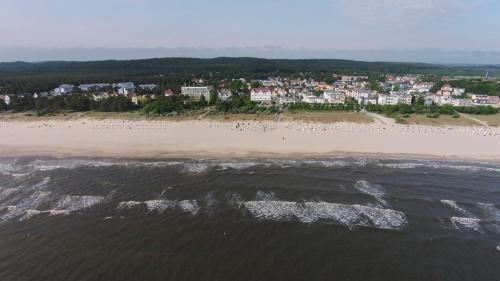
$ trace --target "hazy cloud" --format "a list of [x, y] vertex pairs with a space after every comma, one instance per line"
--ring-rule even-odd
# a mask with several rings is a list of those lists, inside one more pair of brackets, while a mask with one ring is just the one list
[[464, 12], [471, 10], [489, 1], [490, 0], [338, 0], [334, 0], [336, 5], [351, 16], [366, 20], [371, 20], [382, 21], [388, 23], [397, 23], [402, 24], [421, 19], [432, 19], [441, 20], [448, 17], [459, 16]]

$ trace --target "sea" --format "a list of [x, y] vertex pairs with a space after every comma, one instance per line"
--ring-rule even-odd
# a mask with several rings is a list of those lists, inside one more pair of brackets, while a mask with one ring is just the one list
[[0, 281], [46, 280], [50, 281], [93, 280], [229, 280], [473, 280], [500, 280], [500, 164], [483, 162], [341, 156], [309, 159], [163, 159], [67, 158], [32, 157], [0, 158]]

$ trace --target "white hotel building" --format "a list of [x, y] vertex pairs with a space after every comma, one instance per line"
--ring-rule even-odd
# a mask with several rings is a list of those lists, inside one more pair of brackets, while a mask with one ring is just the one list
[[270, 89], [264, 88], [259, 88], [257, 89], [252, 89], [250, 94], [251, 96], [251, 101], [258, 102], [271, 102], [272, 100], [272, 93]]
[[194, 100], [199, 101], [203, 95], [206, 101], [210, 100], [209, 99], [210, 92], [208, 87], [190, 86], [185, 86], [181, 88], [181, 94], [189, 97], [193, 99]]

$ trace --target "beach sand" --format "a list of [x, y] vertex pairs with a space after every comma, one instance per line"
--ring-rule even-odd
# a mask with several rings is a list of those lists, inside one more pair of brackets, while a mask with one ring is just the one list
[[200, 121], [178, 121], [99, 120], [87, 119], [65, 121], [59, 120], [29, 121], [0, 121], [0, 156], [20, 156], [24, 155], [65, 157], [70, 156], [107, 157], [156, 157], [160, 158], [171, 157], [241, 158], [248, 157], [320, 157], [352, 154], [373, 155], [408, 156], [432, 158], [452, 158], [500, 161], [500, 128], [447, 126], [438, 127], [395, 124], [392, 119], [377, 116], [374, 123], [363, 124], [357, 123], [310, 123], [299, 121], [286, 121], [277, 123], [272, 121], [238, 121], [224, 122], [204, 120]]

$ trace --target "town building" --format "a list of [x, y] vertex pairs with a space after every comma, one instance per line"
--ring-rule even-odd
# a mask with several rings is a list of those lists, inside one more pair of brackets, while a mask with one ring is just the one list
[[471, 100], [473, 105], [482, 106], [490, 106], [499, 107], [500, 101], [500, 97], [498, 96], [477, 95], [472, 95]]
[[441, 87], [441, 89], [435, 94], [442, 96], [446, 96], [450, 97], [455, 96], [460, 96], [464, 94], [465, 93], [465, 89], [455, 88], [448, 84], [446, 84]]
[[173, 96], [174, 94], [173, 90], [171, 89], [165, 89], [163, 93], [165, 97], [166, 96]]
[[426, 93], [430, 92], [430, 91], [433, 87], [435, 83], [431, 82], [423, 82], [419, 83], [415, 83], [413, 86], [413, 88], [416, 92], [421, 93]]
[[82, 91], [86, 92], [92, 90], [99, 90], [108, 87], [110, 87], [110, 84], [108, 83], [97, 83], [93, 84], [83, 84], [79, 85], [79, 87]]
[[346, 100], [346, 94], [345, 92], [337, 91], [325, 91], [323, 95], [324, 98], [331, 104], [345, 104]]
[[153, 84], [140, 84], [139, 87], [140, 89], [152, 91], [157, 88], [157, 85]]
[[327, 100], [325, 98], [316, 96], [317, 95], [309, 94], [308, 95], [304, 95], [302, 96], [302, 100], [304, 103], [313, 104], [323, 104], [327, 103]]
[[72, 92], [73, 92], [74, 86], [72, 85], [67, 84], [63, 84], [53, 90], [54, 95], [63, 95], [68, 94]]
[[366, 76], [342, 76], [341, 81], [346, 82], [355, 82], [359, 81], [368, 80], [368, 77]]
[[3, 100], [6, 105], [9, 105], [11, 101], [11, 97], [10, 99], [9, 95], [0, 95], [0, 99]]
[[250, 94], [251, 96], [251, 101], [258, 102], [271, 102], [272, 100], [272, 91], [268, 88], [255, 88], [257, 89], [252, 89]]
[[410, 95], [398, 93], [392, 93], [388, 95], [383, 94], [379, 95], [377, 102], [381, 105], [389, 105], [406, 104], [411, 105], [412, 100], [412, 96]]
[[201, 99], [201, 97], [205, 97], [204, 98], [207, 102], [209, 99], [210, 92], [208, 87], [204, 86], [183, 86], [181, 89], [181, 94], [189, 97], [196, 101], [202, 100]]
[[278, 104], [282, 105], [287, 104], [294, 104], [298, 102], [298, 99], [295, 97], [287, 97], [283, 96], [278, 98]]
[[231, 90], [227, 89], [223, 89], [218, 92], [218, 99], [221, 101], [227, 101], [232, 95], [232, 94]]

